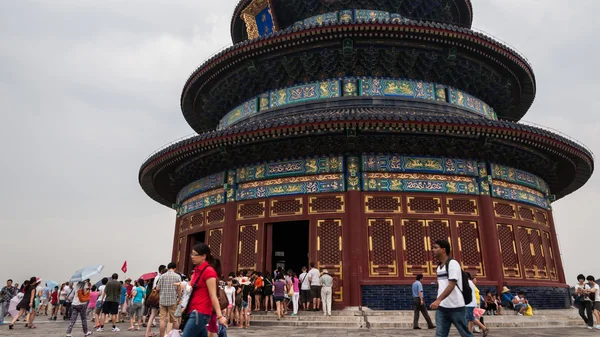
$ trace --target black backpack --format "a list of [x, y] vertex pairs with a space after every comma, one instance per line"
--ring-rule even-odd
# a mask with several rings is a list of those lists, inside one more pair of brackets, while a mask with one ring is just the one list
[[[457, 284], [458, 289], [461, 291], [465, 304], [466, 305], [470, 304], [473, 300], [472, 292], [473, 290], [469, 284], [469, 279], [466, 273], [461, 269], [461, 274], [462, 284], [460, 285]], [[454, 260], [452, 258], [448, 258], [448, 259], [445, 264], [445, 268], [448, 275], [449, 277], [449, 264], [451, 260]]]

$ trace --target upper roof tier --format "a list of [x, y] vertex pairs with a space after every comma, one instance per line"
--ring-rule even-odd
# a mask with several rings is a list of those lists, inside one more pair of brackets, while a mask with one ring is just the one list
[[[399, 14], [408, 19], [445, 23], [470, 28], [472, 23], [473, 17], [472, 5], [470, 0], [240, 0], [234, 12], [231, 24], [231, 34], [234, 44], [254, 37], [249, 35], [247, 27], [253, 26], [255, 31], [260, 31], [264, 33], [263, 25], [280, 29], [284, 29], [299, 21], [322, 14], [348, 9], [380, 10]], [[248, 24], [249, 18], [252, 23]]]
[[309, 23], [286, 28], [258, 38], [241, 42], [213, 56], [193, 72], [184, 86], [180, 102], [183, 114], [190, 126], [198, 132], [215, 129], [226, 115], [238, 107], [255, 98], [274, 91], [324, 80], [341, 80], [349, 77], [360, 78], [371, 77], [401, 80], [420, 81], [456, 89], [489, 106], [499, 119], [518, 120], [527, 112], [535, 97], [536, 88], [534, 72], [526, 59], [510, 48], [485, 35], [452, 25], [392, 18], [394, 12], [375, 21], [354, 19], [348, 22]]

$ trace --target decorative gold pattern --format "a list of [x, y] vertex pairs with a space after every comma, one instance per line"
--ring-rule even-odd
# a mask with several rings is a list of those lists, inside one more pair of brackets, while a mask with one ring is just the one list
[[369, 214], [374, 213], [389, 213], [400, 214], [402, 211], [402, 207], [401, 198], [396, 196], [380, 195], [375, 196], [371, 195], [365, 195], [365, 213]]
[[471, 275], [482, 277], [485, 276], [479, 236], [478, 223], [475, 221], [461, 221], [457, 223], [457, 229], [459, 234], [458, 241], [459, 250], [462, 257], [462, 265], [464, 270], [471, 273]]
[[217, 208], [219, 209], [214, 209], [207, 211], [206, 216], [207, 220], [207, 224], [212, 225], [212, 224], [216, 224], [224, 222], [225, 218], [225, 209], [223, 208]]
[[494, 208], [494, 212], [496, 217], [515, 219], [516, 219], [516, 214], [514, 206], [512, 204], [497, 202], [493, 201]]
[[513, 225], [507, 224], [497, 224], [499, 239], [500, 249], [500, 253], [502, 260], [504, 277], [513, 278], [521, 278], [521, 274], [519, 260], [517, 253], [515, 234], [513, 229]]
[[407, 202], [408, 214], [442, 214], [441, 204], [441, 198], [425, 197], [408, 197]]
[[338, 219], [317, 220], [317, 261], [319, 269], [328, 269], [329, 274], [334, 279], [333, 290], [333, 300], [336, 302], [343, 302], [343, 289], [342, 252], [342, 221]]
[[324, 213], [344, 213], [345, 207], [344, 196], [318, 196], [314, 197], [309, 197], [309, 214]]
[[254, 224], [250, 225], [240, 225], [239, 228], [238, 255], [238, 270], [256, 270], [257, 265], [256, 261], [258, 249], [258, 224]]
[[237, 220], [256, 218], [264, 218], [266, 209], [265, 205], [265, 201], [261, 201], [259, 202], [239, 203], [237, 209]]
[[398, 276], [398, 270], [395, 240], [394, 224], [393, 219], [387, 218], [385, 219], [368, 219], [369, 260], [369, 275], [376, 277], [394, 277]]
[[447, 213], [451, 215], [470, 215], [477, 216], [478, 214], [477, 199], [461, 199], [447, 197], [446, 202], [447, 200]]
[[299, 196], [299, 198], [280, 200], [271, 199], [270, 204], [270, 217], [285, 216], [292, 216], [299, 215], [303, 214], [303, 198]]

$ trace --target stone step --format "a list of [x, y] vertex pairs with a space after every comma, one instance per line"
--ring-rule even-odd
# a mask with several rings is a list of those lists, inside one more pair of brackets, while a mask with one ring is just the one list
[[291, 320], [284, 318], [280, 320], [275, 319], [263, 320], [252, 320], [251, 318], [250, 325], [253, 326], [283, 327], [293, 327], [316, 328], [334, 328], [355, 329], [359, 329], [364, 327], [364, 323], [362, 320], [348, 321], [331, 321], [324, 317], [320, 320], [308, 320], [304, 321], [296, 320]]
[[[343, 311], [333, 311], [331, 317], [324, 317], [321, 312], [299, 312], [297, 317], [286, 316], [278, 320], [274, 313], [254, 312], [251, 316], [251, 325], [256, 326], [313, 328], [330, 329], [340, 328], [351, 329], [412, 329], [413, 311], [341, 310]], [[575, 309], [568, 310], [536, 310], [533, 317], [519, 316], [512, 313], [506, 315], [484, 316], [486, 326], [491, 328], [524, 327], [539, 327], [543, 328], [584, 326]], [[425, 321], [421, 316], [420, 325], [423, 329], [427, 328]], [[430, 313], [435, 325], [435, 311], [431, 311]]]
[[[332, 315], [331, 317], [326, 317], [322, 315], [316, 316], [306, 316], [300, 315], [293, 317], [288, 315], [282, 318], [283, 319], [293, 321], [313, 321], [323, 319], [323, 320], [339, 322], [354, 322], [363, 320], [363, 316], [336, 316]], [[276, 320], [277, 316], [274, 314], [270, 314], [268, 315], [251, 315], [251, 321], [265, 321]]]

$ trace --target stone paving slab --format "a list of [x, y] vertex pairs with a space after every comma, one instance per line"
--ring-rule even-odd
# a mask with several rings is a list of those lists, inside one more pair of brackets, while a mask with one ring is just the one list
[[[228, 330], [228, 337], [253, 337], [266, 336], [289, 337], [387, 337], [397, 336], [418, 337], [434, 336], [434, 332], [430, 330], [393, 330], [339, 329], [314, 329], [292, 328], [279, 328], [275, 327], [269, 328], [252, 327], [248, 329], [232, 328]], [[491, 330], [490, 336], [516, 337], [561, 336], [579, 337], [583, 336], [600, 335], [600, 331], [591, 331], [579, 326], [570, 328], [554, 328], [550, 329], [540, 328], [500, 328]], [[22, 323], [16, 325], [14, 330], [9, 330], [7, 325], [0, 326], [0, 336], [31, 336], [64, 337], [67, 323], [63, 322], [46, 322], [40, 321], [37, 325], [37, 329], [25, 329]], [[94, 332], [93, 336], [104, 336], [143, 337], [144, 333], [139, 331], [133, 332], [124, 331], [117, 333], [107, 331], [100, 333]], [[73, 333], [74, 337], [83, 336], [80, 323], [75, 326]], [[119, 327], [124, 330], [129, 326], [121, 323]], [[457, 337], [457, 333], [453, 331], [450, 336]], [[155, 327], [154, 332], [159, 332]], [[482, 334], [475, 334], [476, 337]]]

